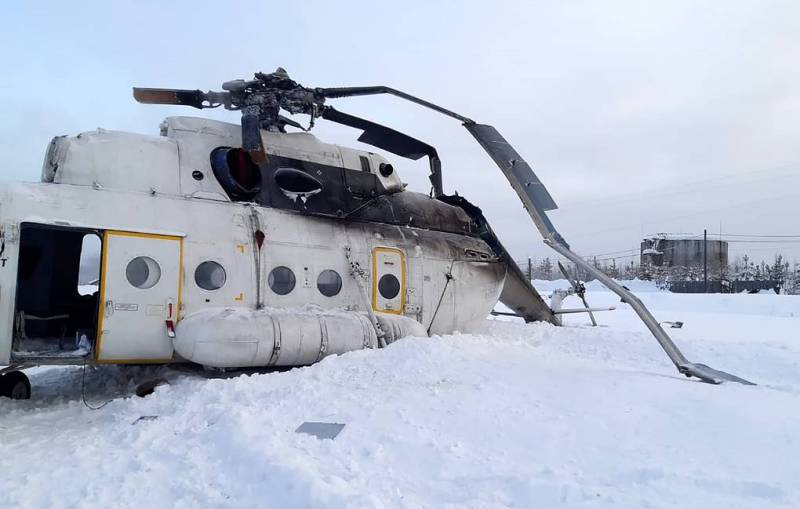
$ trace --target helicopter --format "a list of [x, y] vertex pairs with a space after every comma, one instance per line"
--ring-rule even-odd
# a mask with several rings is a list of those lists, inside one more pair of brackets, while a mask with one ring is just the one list
[[[159, 137], [104, 129], [54, 138], [48, 146], [39, 183], [8, 183], [0, 189], [0, 367], [0, 395], [21, 399], [30, 398], [30, 383], [22, 370], [39, 365], [157, 364], [188, 363], [214, 369], [273, 368], [311, 365], [327, 356], [358, 349], [384, 347], [400, 339], [470, 330], [484, 321], [499, 301], [527, 322], [541, 321], [560, 326], [561, 309], [551, 309], [517, 266], [477, 206], [460, 195], [444, 193], [442, 163], [435, 147], [391, 128], [335, 109], [327, 100], [387, 93], [458, 120], [493, 160], [514, 189], [547, 245], [617, 293], [642, 319], [681, 374], [715, 384], [747, 380], [687, 360], [638, 297], [575, 254], [546, 215], [558, 206], [530, 166], [495, 128], [387, 86], [304, 88], [281, 69], [223, 83], [221, 91], [133, 88], [138, 103], [226, 109], [241, 112], [240, 125], [196, 117], [169, 117], [161, 124]], [[362, 131], [357, 140], [404, 159], [428, 158], [430, 192], [408, 191], [391, 161], [376, 153], [325, 143], [309, 132], [320, 119]], [[84, 254], [94, 245], [99, 258], [92, 284], [83, 284]], [[308, 128], [282, 113], [308, 115]]]

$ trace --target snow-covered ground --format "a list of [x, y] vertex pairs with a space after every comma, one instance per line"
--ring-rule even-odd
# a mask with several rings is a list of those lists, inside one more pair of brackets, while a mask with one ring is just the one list
[[[591, 284], [587, 295], [593, 306], [620, 305], [617, 311], [597, 314], [601, 327], [587, 327], [585, 315], [570, 315], [567, 327], [489, 320], [481, 333], [403, 340], [383, 350], [353, 352], [305, 369], [210, 380], [184, 372], [159, 370], [172, 381], [145, 399], [127, 396], [137, 380], [155, 373], [141, 369], [109, 367], [87, 371], [87, 397], [93, 405], [115, 395], [116, 399], [97, 412], [82, 406], [80, 368], [41, 368], [31, 372], [34, 394], [32, 401], [0, 401], [0, 507], [616, 507], [749, 508], [800, 508], [800, 297], [769, 295], [672, 295], [640, 283], [635, 288], [660, 319], [685, 321], [683, 329], [668, 329], [689, 358], [758, 382], [758, 386], [704, 384], [680, 376], [632, 312], [612, 295]], [[321, 440], [293, 431], [304, 421], [338, 422], [347, 425], [335, 440]], [[566, 283], [539, 282], [543, 292]]]

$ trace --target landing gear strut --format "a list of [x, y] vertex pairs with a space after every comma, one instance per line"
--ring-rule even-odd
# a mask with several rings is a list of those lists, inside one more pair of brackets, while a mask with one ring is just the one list
[[12, 371], [0, 376], [0, 396], [19, 400], [30, 399], [31, 395], [31, 385], [27, 376], [22, 371]]

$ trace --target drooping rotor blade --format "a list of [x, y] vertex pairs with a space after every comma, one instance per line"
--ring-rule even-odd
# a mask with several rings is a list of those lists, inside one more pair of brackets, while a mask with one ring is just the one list
[[143, 88], [133, 87], [133, 95], [137, 102], [148, 104], [158, 104], [181, 105], [189, 106], [200, 109], [204, 108], [204, 101], [206, 101], [206, 94], [200, 90], [165, 89], [155, 88]]
[[327, 105], [323, 110], [321, 117], [327, 120], [358, 129], [364, 131], [357, 140], [405, 158], [417, 160], [424, 156], [429, 156], [431, 174], [429, 178], [434, 188], [435, 196], [442, 195], [442, 187], [441, 164], [436, 149], [430, 145], [398, 131], [365, 119], [342, 112]]
[[555, 229], [545, 212], [558, 207], [544, 186], [521, 156], [516, 151], [492, 126], [479, 124], [468, 118], [445, 108], [398, 90], [385, 86], [366, 86], [362, 87], [316, 88], [315, 94], [328, 98], [338, 98], [367, 95], [390, 94], [420, 105], [461, 121], [501, 169], [519, 196], [534, 222], [544, 237], [566, 245], [565, 241]]
[[495, 128], [489, 125], [472, 123], [463, 125], [473, 136], [499, 167], [519, 197], [541, 234], [546, 238], [550, 238], [560, 243], [567, 245], [545, 213], [546, 211], [556, 209], [557, 205], [543, 184], [520, 154], [505, 140]]
[[322, 97], [335, 98], [363, 95], [390, 94], [405, 99], [461, 121], [468, 130], [499, 167], [520, 198], [535, 225], [542, 235], [546, 244], [599, 280], [625, 302], [629, 304], [648, 328], [680, 372], [688, 376], [695, 376], [706, 382], [718, 384], [727, 381], [752, 384], [746, 380], [724, 372], [712, 369], [703, 364], [689, 362], [650, 312], [634, 294], [574, 253], [547, 216], [546, 211], [556, 208], [555, 202], [530, 167], [513, 147], [491, 126], [476, 123], [468, 118], [429, 102], [385, 86], [366, 87], [322, 88], [315, 89], [315, 93]]
[[406, 158], [417, 160], [424, 156], [436, 155], [435, 148], [421, 141], [395, 130], [365, 119], [342, 112], [331, 107], [325, 107], [321, 116], [327, 120], [358, 129], [363, 131], [362, 135], [357, 140]]
[[711, 368], [703, 364], [689, 362], [656, 319], [638, 297], [613, 279], [583, 259], [564, 245], [546, 238], [545, 243], [560, 254], [585, 270], [601, 282], [610, 290], [615, 293], [634, 310], [658, 342], [680, 373], [686, 376], [694, 376], [707, 383], [720, 384], [726, 381], [731, 381], [751, 385], [756, 384], [731, 374]]

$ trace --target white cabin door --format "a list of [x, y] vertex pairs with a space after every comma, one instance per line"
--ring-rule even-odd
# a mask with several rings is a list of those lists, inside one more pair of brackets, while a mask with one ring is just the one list
[[106, 231], [103, 239], [99, 318], [98, 322], [97, 361], [114, 363], [165, 362], [173, 359], [173, 347], [170, 335], [174, 333], [173, 325], [177, 321], [179, 308], [182, 264], [182, 237], [115, 231]]

